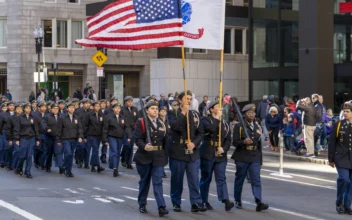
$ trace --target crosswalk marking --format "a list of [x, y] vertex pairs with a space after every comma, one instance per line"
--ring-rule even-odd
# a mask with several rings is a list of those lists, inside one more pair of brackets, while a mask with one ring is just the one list
[[69, 188], [66, 188], [65, 190], [71, 193], [75, 194], [79, 194], [80, 193], [76, 191]]
[[111, 203], [111, 201], [106, 199], [100, 198], [96, 198], [94, 199], [102, 202], [105, 203]]
[[107, 190], [99, 188], [100, 187], [94, 187], [93, 189], [100, 191], [102, 191], [106, 192]]
[[117, 202], [125, 202], [125, 200], [113, 197], [107, 197], [107, 199]]
[[77, 188], [78, 190], [89, 193], [90, 192], [92, 192], [83, 188]]
[[138, 192], [140, 190], [128, 187], [121, 187], [121, 188], [129, 190], [136, 191]]
[[139, 200], [137, 198], [128, 196], [124, 196], [125, 198], [130, 199], [135, 201]]

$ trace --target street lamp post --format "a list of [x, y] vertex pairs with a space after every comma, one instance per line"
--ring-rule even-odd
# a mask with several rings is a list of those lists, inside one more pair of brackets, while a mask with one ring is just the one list
[[39, 91], [40, 85], [40, 55], [42, 52], [42, 45], [44, 34], [44, 32], [42, 28], [35, 27], [34, 33], [33, 31], [35, 41], [36, 53], [38, 56], [37, 70], [38, 72], [38, 80], [36, 86], [36, 90]]

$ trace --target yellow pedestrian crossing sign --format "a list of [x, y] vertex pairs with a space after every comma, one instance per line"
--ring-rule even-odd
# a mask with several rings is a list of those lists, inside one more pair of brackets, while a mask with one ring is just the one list
[[108, 58], [103, 52], [99, 51], [97, 51], [97, 53], [92, 57], [93, 63], [94, 61], [97, 65], [97, 66], [101, 67], [108, 59]]

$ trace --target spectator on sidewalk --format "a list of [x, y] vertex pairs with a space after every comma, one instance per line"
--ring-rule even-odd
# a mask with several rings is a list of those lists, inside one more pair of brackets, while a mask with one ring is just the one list
[[264, 94], [262, 102], [259, 103], [257, 110], [257, 118], [258, 116], [261, 120], [261, 125], [263, 130], [265, 141], [268, 141], [268, 137], [269, 137], [267, 128], [266, 127], [265, 123], [265, 119], [267, 115], [268, 100], [267, 102], [268, 96]]
[[278, 109], [274, 106], [269, 109], [269, 115], [268, 113], [265, 119], [265, 121], [266, 127], [268, 131], [271, 144], [272, 144], [272, 150], [274, 151], [278, 151], [279, 138], [278, 135], [280, 130], [281, 120], [282, 120], [279, 114], [278, 113]]
[[73, 98], [78, 98], [76, 99], [82, 100], [83, 98], [82, 92], [81, 92], [80, 88], [77, 88], [76, 92], [74, 93]]
[[8, 101], [12, 101], [12, 96], [9, 90], [10, 89], [7, 89], [5, 94], [4, 95], [6, 98], [7, 96]]
[[321, 104], [322, 110], [322, 120], [320, 128], [321, 133], [320, 138], [320, 144], [319, 148], [320, 150], [324, 150], [326, 147], [327, 141], [326, 143], [327, 138], [327, 134], [326, 121], [327, 114], [326, 109], [323, 103], [323, 96], [321, 95], [319, 95], [319, 103]]
[[316, 109], [312, 103], [309, 97], [308, 97], [298, 101], [298, 103], [297, 110], [301, 110], [303, 113], [302, 112], [303, 129], [304, 139], [305, 145], [307, 149], [307, 153], [306, 153], [305, 157], [313, 158], [315, 157], [314, 150], [314, 132], [316, 128], [317, 121], [316, 117], [317, 113]]
[[286, 149], [292, 152], [294, 151], [294, 144], [295, 134], [296, 126], [293, 120], [294, 116], [293, 114], [289, 114], [287, 118], [287, 122], [285, 128], [284, 136]]
[[168, 102], [165, 98], [164, 94], [160, 94], [160, 99], [158, 103], [158, 108], [161, 109], [163, 107], [168, 107]]
[[327, 112], [327, 114], [325, 118], [326, 130], [327, 138], [330, 134], [332, 129], [333, 121], [333, 113], [332, 109], [328, 109]]
[[207, 108], [206, 108], [207, 106], [208, 96], [204, 95], [206, 96], [203, 96], [203, 100], [201, 104], [200, 104], [198, 109], [201, 117], [206, 116], [207, 116]]

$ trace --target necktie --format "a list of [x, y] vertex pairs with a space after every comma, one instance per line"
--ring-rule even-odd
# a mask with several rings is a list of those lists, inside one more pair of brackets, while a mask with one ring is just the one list
[[55, 115], [55, 119], [57, 123], [57, 115]]
[[97, 115], [96, 113], [96, 117], [99, 122], [99, 120], [98, 113]]
[[70, 117], [70, 120], [72, 124], [72, 115], [68, 116]]
[[156, 121], [154, 119], [152, 122], [155, 128], [156, 127], [157, 127]]
[[119, 124], [119, 118], [120, 117], [116, 116], [117, 121]]
[[129, 108], [128, 107], [129, 113], [131, 113], [131, 109]]
[[29, 116], [26, 116], [27, 120], [29, 119]]

